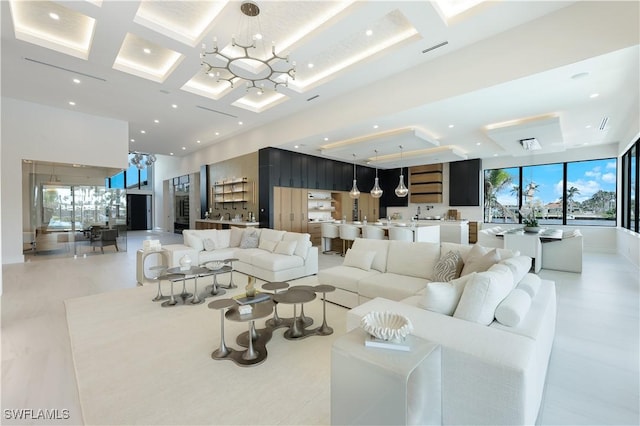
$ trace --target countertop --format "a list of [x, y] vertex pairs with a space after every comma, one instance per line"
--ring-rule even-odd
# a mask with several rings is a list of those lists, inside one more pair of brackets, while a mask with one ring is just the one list
[[260, 224], [259, 222], [237, 221], [233, 220], [219, 219], [196, 219], [197, 222], [215, 223], [218, 224], [236, 225], [251, 226], [259, 226]]

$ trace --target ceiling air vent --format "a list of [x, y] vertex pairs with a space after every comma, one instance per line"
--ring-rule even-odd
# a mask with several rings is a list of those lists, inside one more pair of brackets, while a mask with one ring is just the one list
[[44, 62], [26, 57], [24, 57], [25, 60], [34, 63], [58, 69], [64, 71], [94, 79], [101, 81], [106, 82], [107, 80], [103, 78], [88, 74], [74, 70], [66, 68], [61, 67], [56, 65]]
[[606, 129], [608, 122], [609, 118], [608, 117], [604, 117], [601, 122], [600, 127], [599, 125], [599, 130], [602, 131]]
[[231, 114], [216, 110], [208, 108], [203, 106], [198, 105], [195, 107], [205, 110], [219, 114], [227, 116], [234, 118], [239, 118], [236, 116]]
[[424, 54], [444, 46], [448, 44], [448, 41], [445, 41], [438, 44], [428, 48], [425, 49], [421, 52]]

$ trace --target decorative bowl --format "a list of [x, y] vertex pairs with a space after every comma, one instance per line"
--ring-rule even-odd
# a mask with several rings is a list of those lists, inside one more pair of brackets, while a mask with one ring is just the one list
[[405, 316], [387, 311], [383, 312], [373, 311], [365, 315], [361, 320], [361, 326], [366, 332], [379, 339], [387, 341], [402, 341], [413, 330], [413, 326], [410, 320]]
[[542, 229], [539, 227], [529, 227], [525, 226], [524, 229], [525, 232], [530, 233], [537, 233]]
[[218, 261], [213, 261], [215, 262], [210, 262], [206, 264], [205, 265], [206, 268], [210, 270], [217, 270], [221, 269], [224, 265], [224, 262]]

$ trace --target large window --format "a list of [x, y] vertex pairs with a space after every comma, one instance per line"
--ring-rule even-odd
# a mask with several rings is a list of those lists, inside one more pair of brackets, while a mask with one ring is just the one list
[[517, 213], [524, 207], [532, 210], [541, 225], [587, 225], [616, 226], [616, 158], [611, 158], [576, 162], [559, 163], [512, 168], [485, 170], [485, 206], [484, 221], [496, 223], [521, 223], [522, 217]]
[[622, 226], [635, 232], [640, 232], [639, 215], [640, 211], [639, 200], [639, 182], [640, 176], [637, 165], [640, 157], [640, 140], [637, 140], [632, 146], [622, 157]]

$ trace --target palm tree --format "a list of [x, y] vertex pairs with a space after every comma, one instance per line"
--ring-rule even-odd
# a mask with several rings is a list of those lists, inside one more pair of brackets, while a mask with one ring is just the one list
[[492, 219], [492, 213], [493, 207], [500, 207], [505, 213], [505, 221], [507, 209], [497, 201], [497, 194], [510, 184], [512, 181], [511, 175], [503, 169], [493, 169], [485, 173], [484, 187], [485, 191], [484, 205], [485, 211], [485, 216], [490, 223]]
[[567, 199], [568, 209], [567, 214], [572, 213], [573, 209], [573, 198], [575, 195], [580, 194], [580, 193], [579, 189], [573, 186], [572, 186], [567, 190], [566, 201]]

